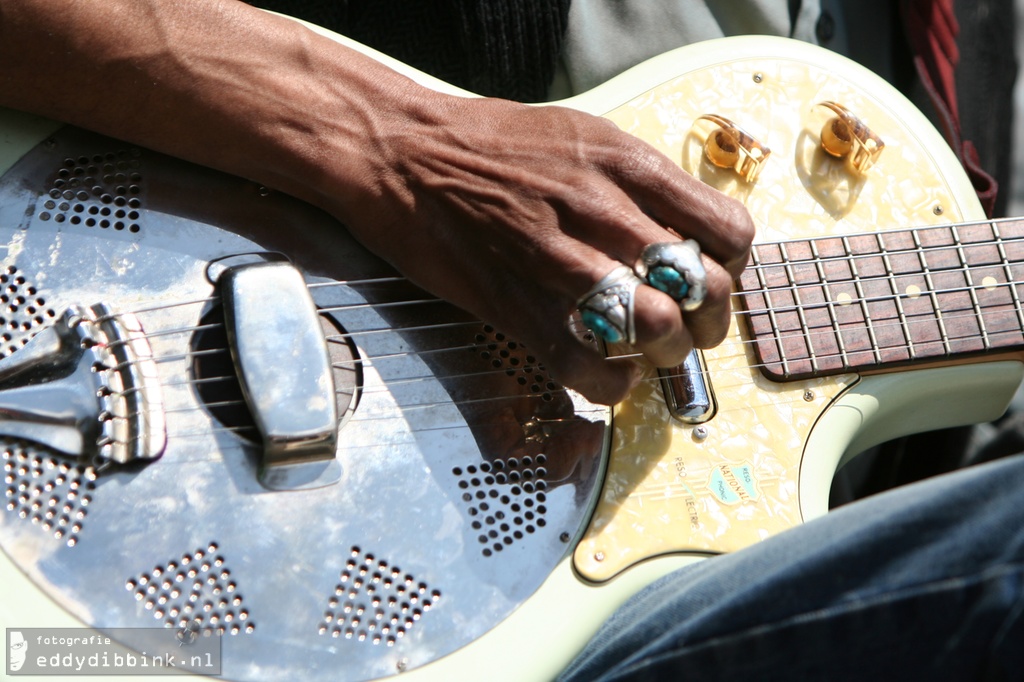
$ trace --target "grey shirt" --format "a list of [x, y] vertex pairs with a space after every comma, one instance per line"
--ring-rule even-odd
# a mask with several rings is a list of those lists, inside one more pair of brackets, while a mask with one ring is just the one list
[[822, 45], [842, 54], [853, 57], [884, 77], [890, 74], [892, 16], [890, 0], [572, 0], [560, 67], [551, 95], [556, 99], [588, 90], [639, 62], [682, 45], [725, 36], [748, 34], [764, 34], [790, 37]]

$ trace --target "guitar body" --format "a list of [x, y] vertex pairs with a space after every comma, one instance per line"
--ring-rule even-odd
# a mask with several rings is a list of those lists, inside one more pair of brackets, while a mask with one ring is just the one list
[[[3, 438], [6, 498], [0, 518], [0, 623], [3, 627], [194, 628], [222, 639], [223, 677], [236, 680], [312, 679], [365, 680], [400, 674], [420, 679], [545, 679], [555, 675], [621, 602], [654, 578], [710, 555], [736, 550], [825, 513], [831, 479], [844, 457], [897, 435], [996, 418], [1023, 378], [1021, 362], [1007, 354], [878, 373], [844, 372], [780, 382], [763, 374], [741, 305], [725, 343], [702, 354], [714, 407], [696, 422], [675, 418], [655, 372], [613, 413], [553, 384], [526, 348], [409, 286], [320, 212], [255, 185], [45, 121], [5, 112], [0, 144], [0, 251], [7, 278], [5, 357], [71, 306], [103, 302], [116, 312], [136, 312], [149, 339], [160, 377], [168, 443], [160, 458], [124, 466], [72, 459], [25, 439]], [[697, 177], [745, 202], [758, 226], [758, 244], [985, 219], [971, 186], [942, 138], [910, 103], [874, 75], [830, 52], [784, 39], [749, 37], [700, 44], [663, 55], [563, 104], [603, 116], [657, 147]], [[223, 394], [206, 387], [231, 380], [219, 274], [240, 262], [294, 263], [310, 288], [329, 346], [339, 413], [336, 481], [281, 490], [263, 480], [260, 448], [236, 387]], [[820, 130], [831, 111], [820, 102], [839, 102], [886, 143], [875, 164], [862, 173], [820, 150]], [[728, 118], [772, 151], [754, 182], [707, 161], [703, 151], [708, 115]], [[431, 87], [452, 88], [380, 57]]]

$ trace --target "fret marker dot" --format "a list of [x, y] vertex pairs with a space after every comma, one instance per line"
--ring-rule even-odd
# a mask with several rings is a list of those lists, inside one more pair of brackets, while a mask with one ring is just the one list
[[906, 290], [906, 294], [910, 299], [915, 299], [919, 298], [921, 294], [921, 290], [918, 286], [914, 285], [909, 285]]
[[994, 277], [988, 276], [982, 279], [982, 284], [987, 290], [991, 290], [995, 289], [998, 283]]
[[841, 305], [849, 305], [852, 300], [851, 296], [846, 292], [838, 294], [837, 298], [837, 302]]

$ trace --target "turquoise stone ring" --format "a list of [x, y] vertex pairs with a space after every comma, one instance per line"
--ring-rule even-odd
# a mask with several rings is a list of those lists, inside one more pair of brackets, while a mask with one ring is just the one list
[[645, 247], [635, 268], [638, 275], [649, 285], [667, 294], [677, 302], [682, 310], [689, 312], [698, 309], [706, 296], [706, 272], [700, 257], [700, 248], [695, 240], [690, 239], [682, 241], [651, 244]]
[[615, 268], [597, 283], [577, 301], [577, 306], [584, 324], [603, 340], [612, 343], [624, 343], [634, 344], [636, 339], [634, 317], [636, 288], [643, 282], [625, 265]]

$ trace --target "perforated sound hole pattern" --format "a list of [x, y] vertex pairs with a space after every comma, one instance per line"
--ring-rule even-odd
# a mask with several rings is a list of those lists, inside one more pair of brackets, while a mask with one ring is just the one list
[[471, 528], [479, 533], [477, 540], [482, 546], [482, 556], [490, 557], [546, 525], [546, 456], [531, 457], [513, 458], [454, 468], [452, 472], [458, 479], [458, 486], [465, 491], [461, 497], [469, 506], [467, 512], [472, 517]]
[[9, 443], [3, 446], [2, 454], [5, 486], [6, 509], [21, 518], [36, 524], [69, 546], [75, 546], [78, 542], [95, 486], [95, 471], [93, 467], [73, 465], [43, 454], [28, 444]]
[[134, 232], [140, 231], [139, 221], [142, 204], [142, 177], [139, 172], [141, 152], [137, 147], [75, 158], [67, 158], [46, 191], [47, 198], [43, 202], [38, 216], [39, 220]]
[[558, 383], [553, 381], [542, 364], [528, 352], [523, 344], [510, 339], [490, 325], [485, 325], [480, 333], [475, 336], [476, 345], [470, 347], [471, 352], [477, 353], [484, 360], [497, 370], [503, 369], [507, 375], [532, 394], [539, 396], [546, 401], [552, 401], [554, 393], [564, 390]]
[[51, 323], [56, 317], [55, 311], [48, 307], [45, 298], [39, 295], [38, 289], [27, 282], [16, 266], [9, 266], [0, 273], [0, 358], [8, 356], [26, 344], [43, 327]]
[[435, 606], [441, 598], [441, 592], [416, 579], [409, 574], [370, 553], [363, 554], [359, 547], [352, 547], [345, 568], [341, 573], [334, 595], [329, 598], [323, 620], [318, 628], [320, 634], [392, 646], [417, 623], [426, 611]]
[[222, 555], [218, 554], [218, 544], [212, 542], [206, 547], [190, 552], [127, 580], [125, 586], [155, 619], [163, 622], [166, 627], [187, 628], [206, 634], [237, 634], [254, 632], [255, 626], [247, 609]]

